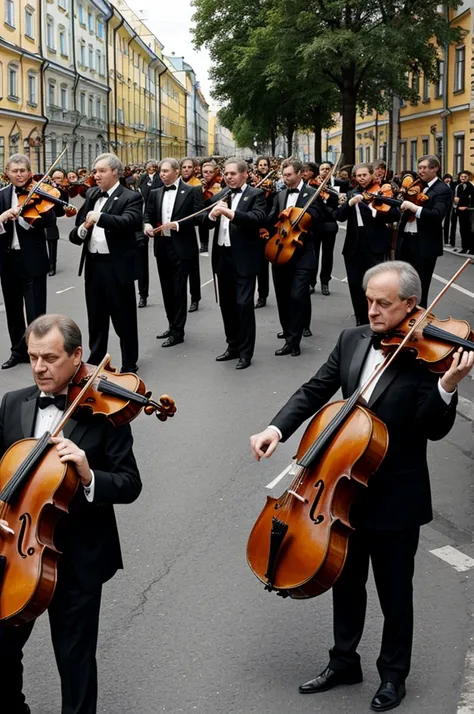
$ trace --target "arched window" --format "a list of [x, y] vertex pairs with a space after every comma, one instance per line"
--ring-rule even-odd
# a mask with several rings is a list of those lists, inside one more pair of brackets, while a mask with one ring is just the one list
[[35, 72], [29, 71], [27, 76], [28, 94], [28, 104], [35, 106], [37, 105], [37, 76]]
[[54, 24], [54, 20], [52, 16], [48, 15], [46, 21], [46, 42], [48, 49], [55, 51], [56, 50], [55, 35]]
[[8, 67], [8, 95], [10, 100], [18, 101], [19, 97], [19, 68], [17, 64], [11, 63]]
[[66, 30], [64, 26], [60, 26], [59, 29], [59, 50], [61, 55], [66, 56], [68, 55], [68, 48], [67, 41]]

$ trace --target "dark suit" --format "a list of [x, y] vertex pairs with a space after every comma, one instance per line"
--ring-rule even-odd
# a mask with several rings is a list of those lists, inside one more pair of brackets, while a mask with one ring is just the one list
[[[191, 266], [198, 258], [198, 249], [195, 226], [200, 221], [199, 217], [179, 224], [179, 231], [172, 230], [169, 237], [159, 233], [154, 236], [154, 251], [162, 290], [164, 305], [171, 335], [177, 338], [183, 338], [187, 312], [187, 283]], [[201, 188], [189, 186], [179, 179], [171, 217], [171, 221], [176, 221], [202, 209], [204, 204]], [[156, 227], [162, 223], [162, 208], [165, 189], [163, 188], [151, 191], [145, 209], [144, 222]]]
[[[333, 213], [337, 221], [347, 221], [346, 237], [342, 251], [345, 263], [349, 289], [357, 324], [368, 324], [368, 311], [366, 298], [362, 285], [363, 276], [368, 269], [386, 260], [390, 250], [391, 242], [391, 229], [386, 225], [399, 220], [400, 213], [397, 208], [386, 212], [378, 212], [373, 216], [371, 207], [364, 202], [357, 204], [359, 208], [363, 226], [358, 225], [356, 206], [349, 206], [349, 200], [357, 194], [363, 191], [359, 187], [350, 191], [347, 195], [347, 201]], [[370, 186], [364, 190], [370, 191]]]
[[396, 253], [397, 258], [410, 263], [417, 271], [420, 277], [422, 285], [422, 296], [420, 304], [426, 308], [428, 299], [428, 293], [437, 258], [443, 254], [443, 220], [448, 212], [453, 200], [452, 190], [442, 181], [438, 178], [425, 192], [431, 200], [422, 204], [420, 219], [416, 219], [417, 233], [410, 233], [404, 232], [409, 216], [414, 214], [410, 211], [406, 211], [402, 214], [399, 224]]
[[138, 359], [138, 340], [137, 317], [134, 282], [139, 277], [139, 269], [136, 233], [142, 226], [142, 199], [139, 194], [119, 185], [103, 206], [97, 225], [105, 230], [105, 236], [109, 252], [105, 254], [89, 252], [89, 246], [92, 234], [92, 229], [88, 231], [85, 239], [80, 237], [78, 230], [85, 220], [87, 213], [93, 210], [101, 190], [95, 187], [88, 190], [85, 201], [76, 218], [76, 226], [69, 235], [70, 241], [82, 247], [79, 271], [80, 276], [85, 265], [85, 290], [88, 318], [90, 355], [88, 362], [98, 365], [107, 352], [109, 324], [111, 318], [115, 330], [120, 339], [123, 368], [132, 370], [136, 367]]
[[[140, 269], [140, 273], [138, 279], [138, 291], [141, 298], [147, 299], [149, 295], [149, 238], [141, 231], [137, 234], [138, 250], [138, 254]], [[152, 180], [147, 173], [140, 178], [138, 188], [144, 199], [144, 205], [145, 205], [151, 190], [160, 188], [163, 184], [157, 172], [152, 176]]]
[[[266, 208], [264, 192], [247, 185], [238, 203], [233, 220], [229, 224], [230, 247], [219, 246], [220, 217], [214, 222], [207, 217], [203, 223], [209, 228], [215, 228], [212, 249], [212, 264], [213, 272], [217, 277], [219, 296], [219, 301], [227, 343], [230, 349], [237, 349], [241, 359], [251, 359], [254, 351], [256, 335], [254, 300], [256, 277], [260, 269], [261, 241], [258, 229], [265, 224]], [[225, 189], [215, 195], [211, 200], [211, 205], [221, 200]]]
[[[23, 335], [27, 325], [37, 317], [46, 312], [46, 278], [49, 268], [49, 260], [46, 245], [45, 231], [56, 224], [56, 216], [64, 213], [63, 209], [58, 207], [46, 213], [43, 218], [39, 219], [28, 229], [23, 228], [17, 220], [15, 224], [21, 250], [12, 250], [13, 230], [13, 221], [7, 221], [4, 226], [7, 232], [0, 239], [0, 274], [12, 355], [21, 358], [26, 358], [27, 350]], [[0, 214], [11, 207], [13, 185], [0, 189]], [[26, 311], [27, 322], [25, 323], [24, 311]]]
[[[447, 405], [440, 396], [437, 377], [407, 353], [396, 360], [379, 379], [367, 405], [386, 424], [389, 439], [387, 453], [379, 469], [370, 479], [367, 489], [353, 505], [350, 520], [356, 530], [350, 537], [346, 564], [333, 589], [335, 646], [331, 652], [330, 667], [335, 670], [359, 666], [357, 647], [363, 631], [366, 603], [365, 587], [370, 559], [385, 620], [381, 650], [377, 663], [382, 680], [395, 682], [406, 679], [410, 666], [413, 626], [412, 580], [420, 526], [432, 520], [431, 495], [426, 453], [428, 440], [439, 440], [449, 432], [455, 420], [457, 395]], [[344, 330], [327, 361], [314, 376], [298, 390], [270, 423], [281, 429], [284, 442], [306, 420], [322, 407], [341, 387], [344, 399], [349, 397], [359, 385], [360, 374], [371, 346], [371, 328], [364, 326]]]
[[[316, 260], [314, 248], [314, 237], [318, 232], [318, 223], [322, 215], [322, 208], [314, 202], [308, 211], [312, 219], [312, 233], [302, 236], [303, 246], [297, 246], [293, 255], [288, 262], [280, 265], [271, 265], [280, 322], [286, 343], [293, 348], [298, 348], [301, 340], [303, 329], [310, 326], [311, 318], [311, 308], [310, 291], [311, 277], [316, 269]], [[289, 194], [287, 187], [275, 195], [273, 207], [267, 221], [270, 236], [275, 235], [275, 228], [279, 215], [286, 207]], [[302, 208], [307, 202], [310, 196], [315, 193], [315, 189], [304, 184], [298, 195], [295, 207]]]
[[163, 183], [158, 173], [155, 173], [151, 179], [148, 172], [141, 177], [139, 185], [139, 190], [143, 197], [145, 206], [148, 199], [150, 192], [157, 189], [162, 187]]
[[[95, 659], [102, 585], [123, 565], [113, 503], [132, 503], [141, 492], [141, 482], [132, 449], [133, 439], [128, 425], [115, 428], [104, 416], [83, 417], [77, 421], [71, 418], [64, 430], [64, 435], [85, 451], [95, 479], [95, 490], [93, 503], [88, 502], [81, 485], [70, 503], [68, 515], [63, 517], [55, 530], [55, 544], [62, 553], [59, 561], [57, 586], [49, 611], [52, 640], [61, 682], [63, 704], [61, 711], [66, 714], [95, 714], [97, 694], [97, 671]], [[23, 710], [21, 652], [33, 628], [34, 621], [21, 626], [0, 628], [0, 670], [5, 683], [2, 702], [6, 712], [16, 713]], [[39, 389], [35, 386], [5, 394], [0, 410], [0, 450], [1, 456], [14, 442], [34, 435]], [[52, 710], [59, 711], [59, 707], [52, 704]], [[19, 524], [11, 523], [16, 532]]]
[[456, 214], [459, 221], [459, 225], [461, 237], [461, 251], [474, 253], [474, 247], [473, 234], [471, 230], [470, 208], [474, 208], [474, 185], [469, 181], [465, 183], [459, 183], [455, 189], [455, 197], [460, 198], [456, 206]]
[[338, 197], [330, 194], [326, 200], [321, 205], [323, 213], [320, 230], [315, 233], [314, 237], [314, 242], [316, 261], [316, 268], [312, 274], [311, 283], [312, 287], [315, 287], [317, 280], [317, 273], [320, 255], [321, 255], [320, 283], [328, 285], [332, 277], [332, 273], [334, 256], [334, 250], [338, 229], [338, 225], [333, 213], [338, 207]]

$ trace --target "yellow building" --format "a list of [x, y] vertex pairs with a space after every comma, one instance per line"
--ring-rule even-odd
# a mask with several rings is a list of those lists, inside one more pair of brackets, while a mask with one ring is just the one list
[[179, 159], [183, 157], [187, 154], [186, 147], [186, 130], [187, 118], [186, 114], [187, 100], [187, 92], [185, 88], [173, 74], [168, 64], [167, 70], [161, 78], [161, 118], [162, 140], [161, 153], [160, 158], [167, 156]]
[[[384, 158], [394, 171], [417, 170], [417, 157], [429, 153], [435, 154], [440, 158], [443, 173], [447, 172], [455, 175], [465, 168], [473, 170], [474, 145], [474, 92], [471, 98], [471, 85], [474, 80], [473, 53], [474, 19], [473, 0], [467, 0], [457, 10], [451, 12], [451, 23], [465, 31], [465, 36], [460, 44], [449, 46], [448, 50], [439, 50], [439, 80], [435, 84], [425, 79], [423, 73], [419, 75], [411, 73], [409, 77], [410, 84], [419, 94], [418, 102], [406, 103], [395, 100], [390, 111], [382, 115], [374, 113], [358, 119], [356, 127], [356, 161], [372, 161], [376, 158]], [[325, 134], [327, 158], [333, 158], [340, 151], [341, 139], [341, 128], [340, 124]]]
[[43, 152], [42, 143], [43, 131], [46, 121], [43, 108], [42, 71], [44, 62], [40, 56], [40, 15], [41, 8], [39, 0], [4, 0], [0, 21], [3, 27], [0, 39], [0, 171], [3, 171], [8, 156], [14, 153], [24, 153], [30, 157], [35, 172], [40, 170], [43, 165]]

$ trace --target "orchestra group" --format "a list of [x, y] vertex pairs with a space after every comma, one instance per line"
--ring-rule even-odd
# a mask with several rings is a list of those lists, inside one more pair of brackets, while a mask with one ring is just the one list
[[[324, 480], [330, 473], [348, 481], [353, 466], [367, 493], [357, 494], [350, 512], [338, 505], [332, 520], [346, 525], [336, 535], [353, 532], [331, 582], [319, 579], [311, 596], [333, 587], [334, 643], [326, 669], [298, 689], [303, 694], [324, 692], [337, 685], [359, 683], [364, 678], [357, 648], [364, 629], [368, 568], [371, 561], [385, 624], [377, 665], [381, 684], [369, 705], [376, 712], [398, 707], [405, 695], [413, 642], [413, 572], [421, 526], [432, 519], [427, 453], [427, 440], [442, 439], [454, 425], [458, 385], [474, 365], [468, 341], [452, 342], [449, 362], [431, 372], [421, 355], [403, 347], [425, 315], [432, 276], [445, 242], [454, 247], [458, 222], [463, 254], [474, 254], [470, 214], [474, 189], [469, 171], [440, 178], [440, 162], [434, 154], [419, 157], [417, 174], [393, 175], [383, 160], [343, 167], [325, 161], [318, 165], [291, 157], [279, 162], [261, 155], [254, 163], [235, 157], [201, 160], [167, 158], [128, 168], [112, 153], [98, 155], [92, 167], [67, 172], [56, 162], [46, 176], [33, 176], [27, 156], [12, 154], [5, 169], [8, 185], [0, 190], [0, 278], [12, 351], [2, 370], [29, 361], [35, 385], [4, 394], [0, 409], [0, 455], [6, 458], [18, 440], [35, 438], [37, 446], [4, 474], [0, 463], [0, 666], [7, 714], [30, 714], [23, 692], [22, 652], [35, 623], [32, 613], [2, 616], [2, 594], [9, 585], [9, 551], [26, 558], [35, 550], [24, 545], [30, 529], [12, 518], [21, 482], [32, 488], [42, 457], [73, 468], [78, 480], [66, 515], [50, 537], [49, 550], [62, 552], [48, 606], [54, 652], [61, 681], [62, 714], [96, 714], [98, 692], [96, 654], [102, 585], [123, 565], [113, 504], [134, 502], [142, 489], [128, 420], [111, 422], [106, 409], [94, 414], [91, 398], [69, 413], [72, 388], [88, 390], [87, 378], [76, 379], [85, 362], [105, 370], [110, 321], [120, 341], [121, 367], [114, 379], [137, 375], [139, 358], [138, 308], [146, 308], [149, 294], [149, 240], [153, 243], [166, 320], [157, 337], [165, 349], [183, 343], [188, 313], [197, 312], [201, 298], [200, 257], [210, 255], [215, 292], [222, 316], [225, 347], [216, 362], [235, 360], [238, 371], [251, 366], [256, 340], [256, 310], [267, 307], [271, 273], [281, 329], [276, 336], [274, 356], [300, 356], [302, 338], [311, 336], [311, 295], [319, 281], [322, 296], [330, 297], [336, 237], [342, 223], [346, 225], [342, 250], [355, 325], [344, 330], [326, 362], [287, 402], [264, 430], [250, 438], [254, 459], [267, 458], [341, 389], [346, 406], [321, 422], [315, 442], [306, 445], [293, 483], [266, 536], [256, 541], [265, 551], [262, 581], [283, 596], [303, 597], [304, 584], [277, 585], [286, 551], [280, 547], [292, 524], [289, 503], [310, 510], [311, 530], [330, 520], [322, 505], [329, 489]], [[47, 276], [56, 274], [59, 218], [74, 215], [76, 221], [68, 239], [78, 247], [79, 275], [84, 277], [89, 353], [84, 361], [81, 330], [68, 316], [47, 313]], [[336, 471], [357, 437], [369, 418], [369, 436], [378, 433], [375, 455]], [[312, 506], [300, 492], [312, 468], [326, 473], [318, 478]], [[383, 340], [408, 321], [407, 334], [393, 348]], [[102, 374], [97, 389], [117, 400], [120, 388], [105, 387], [110, 380]], [[147, 413], [149, 395], [143, 386], [137, 398]]]

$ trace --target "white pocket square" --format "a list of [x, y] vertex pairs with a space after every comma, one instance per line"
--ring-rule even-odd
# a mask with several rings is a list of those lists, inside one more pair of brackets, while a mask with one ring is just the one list
[[114, 201], [117, 201], [118, 199], [118, 197], [114, 197]]

